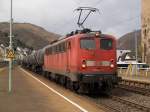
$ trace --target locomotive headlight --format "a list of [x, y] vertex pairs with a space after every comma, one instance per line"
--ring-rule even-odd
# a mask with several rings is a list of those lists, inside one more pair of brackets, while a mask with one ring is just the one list
[[86, 61], [84, 59], [82, 62], [82, 68], [86, 68]]
[[100, 36], [100, 33], [98, 32], [96, 32], [95, 36], [98, 37]]
[[82, 68], [86, 68], [86, 65], [84, 64], [82, 64]]
[[114, 68], [114, 64], [110, 64], [110, 67], [113, 68]]

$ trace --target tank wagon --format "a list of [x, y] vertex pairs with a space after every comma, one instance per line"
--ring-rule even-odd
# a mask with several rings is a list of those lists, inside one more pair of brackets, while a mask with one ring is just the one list
[[37, 73], [42, 72], [42, 68], [44, 63], [44, 54], [45, 48], [42, 49], [32, 52], [30, 55], [27, 56], [24, 56], [23, 60], [22, 61], [22, 65], [30, 69], [31, 70], [35, 71], [33, 72], [39, 72]]
[[70, 88], [76, 91], [78, 91], [91, 92], [96, 90], [107, 91], [114, 87], [118, 82], [120, 78], [117, 75], [116, 44], [116, 40], [113, 36], [105, 34], [101, 34], [101, 32], [95, 32], [88, 30], [82, 30], [82, 31], [74, 33], [72, 33], [66, 37], [58, 40], [58, 41], [52, 43], [44, 48], [40, 50], [35, 52], [35, 53], [24, 58], [25, 63], [22, 63], [26, 66], [30, 65], [30, 69], [31, 68], [35, 71], [42, 72], [48, 77], [53, 80], [60, 83], [68, 88]]

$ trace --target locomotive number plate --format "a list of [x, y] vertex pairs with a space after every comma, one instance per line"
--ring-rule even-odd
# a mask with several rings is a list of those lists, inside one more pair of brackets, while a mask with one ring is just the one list
[[87, 60], [89, 61], [86, 61], [87, 66], [95, 66], [95, 63], [97, 62], [93, 61]]
[[100, 64], [100, 66], [110, 66], [111, 63], [108, 61], [101, 61]]

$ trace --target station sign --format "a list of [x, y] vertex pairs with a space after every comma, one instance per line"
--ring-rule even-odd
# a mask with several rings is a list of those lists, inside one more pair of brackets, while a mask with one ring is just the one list
[[6, 54], [7, 52], [6, 57], [11, 59], [15, 58], [15, 54], [13, 49], [7, 49], [7, 50]]

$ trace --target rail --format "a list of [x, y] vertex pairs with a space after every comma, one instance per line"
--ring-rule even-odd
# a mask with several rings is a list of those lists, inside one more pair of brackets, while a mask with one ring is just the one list
[[131, 86], [142, 88], [146, 89], [150, 89], [150, 83], [149, 82], [139, 81], [131, 80], [125, 79], [121, 79], [123, 80], [119, 83], [121, 84]]
[[114, 100], [120, 102], [129, 106], [132, 107], [136, 108], [143, 111], [150, 112], [150, 107], [149, 107], [142, 105], [139, 104], [132, 101], [131, 101], [121, 98], [120, 97], [111, 95], [110, 97]]
[[123, 89], [137, 93], [139, 93], [146, 96], [150, 96], [150, 83], [147, 82], [137, 81], [132, 80], [122, 79], [122, 81], [120, 82], [118, 87]]

